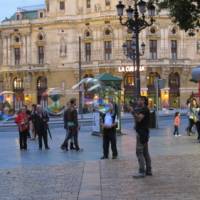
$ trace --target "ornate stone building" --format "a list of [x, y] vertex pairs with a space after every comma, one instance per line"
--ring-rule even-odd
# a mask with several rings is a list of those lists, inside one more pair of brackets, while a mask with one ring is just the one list
[[[122, 101], [127, 102], [132, 98], [133, 94], [134, 86], [132, 61], [128, 60], [123, 53], [122, 45], [126, 41], [131, 40], [131, 34], [127, 33], [127, 29], [120, 25], [116, 13], [116, 5], [119, 0], [46, 0], [45, 6], [25, 7], [17, 10], [15, 14], [10, 18], [6, 18], [0, 25], [0, 91], [7, 90], [14, 92], [14, 105], [17, 109], [28, 97], [31, 103], [46, 103], [47, 99], [45, 92], [48, 88], [60, 88], [66, 91], [64, 102], [71, 96], [77, 95], [70, 88], [79, 81], [79, 37], [81, 37], [82, 72], [82, 76], [94, 76], [100, 73], [108, 72], [123, 78], [122, 89]], [[140, 36], [140, 41], [146, 44], [145, 54], [141, 58], [141, 66], [142, 94], [148, 95], [152, 101], [155, 101], [155, 92], [154, 81], [155, 77], [168, 80], [166, 86], [160, 93], [161, 101], [162, 106], [171, 107], [177, 107], [185, 105], [186, 100], [192, 92], [197, 92], [197, 84], [190, 82], [191, 74], [191, 69], [199, 64], [200, 60], [200, 33], [192, 37], [190, 37], [173, 24], [164, 11], [156, 17], [156, 23], [151, 27], [144, 30]]]

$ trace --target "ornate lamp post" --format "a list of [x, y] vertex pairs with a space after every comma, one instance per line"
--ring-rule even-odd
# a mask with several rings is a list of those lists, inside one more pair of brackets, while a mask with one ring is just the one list
[[[122, 44], [124, 54], [127, 58], [132, 60], [133, 62], [133, 75], [134, 85], [135, 87], [137, 83], [136, 82], [136, 74], [135, 76], [136, 72], [135, 66], [136, 56], [136, 42], [135, 37], [134, 35], [130, 44], [127, 40], [123, 45]], [[141, 46], [141, 50], [142, 50], [140, 54], [138, 55], [143, 56], [145, 51], [145, 46], [146, 46], [144, 42], [142, 42]], [[133, 95], [134, 97], [135, 92], [134, 90]]]
[[[155, 11], [155, 7], [152, 3], [148, 3], [148, 5], [145, 1], [141, 0], [134, 0], [134, 2], [133, 9], [130, 5], [126, 10], [127, 14], [127, 17], [126, 21], [123, 21], [123, 16], [125, 5], [121, 3], [123, 2], [121, 0], [116, 7], [119, 18], [120, 24], [127, 27], [129, 31], [131, 31], [132, 32], [134, 37], [135, 37], [135, 50], [136, 70], [136, 80], [137, 96], [140, 96], [140, 92], [141, 88], [140, 83], [140, 58], [139, 39], [139, 33], [144, 29], [149, 26], [151, 26], [154, 22]], [[148, 10], [148, 14], [150, 18], [147, 22], [145, 15], [146, 11], [147, 8]]]

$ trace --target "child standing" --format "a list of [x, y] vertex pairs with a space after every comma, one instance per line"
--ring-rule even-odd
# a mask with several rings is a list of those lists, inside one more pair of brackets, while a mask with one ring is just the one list
[[174, 118], [174, 134], [173, 132], [174, 136], [180, 136], [179, 132], [180, 122], [181, 121], [180, 117], [180, 113], [178, 112], [176, 112]]

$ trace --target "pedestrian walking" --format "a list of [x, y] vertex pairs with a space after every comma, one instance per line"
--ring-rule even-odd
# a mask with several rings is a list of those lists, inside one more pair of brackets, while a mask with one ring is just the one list
[[[67, 139], [69, 134], [67, 126], [67, 116], [68, 112], [67, 109], [68, 109], [70, 105], [69, 102], [66, 104], [66, 107], [64, 113], [63, 119], [64, 123], [64, 128], [66, 132], [65, 140], [64, 141], [61, 146], [61, 149], [64, 150], [68, 150], [68, 146], [67, 141], [68, 143]], [[70, 150], [75, 150], [76, 148], [74, 146], [74, 137], [72, 136], [70, 140]]]
[[117, 159], [118, 153], [117, 149], [116, 136], [116, 128], [117, 124], [115, 121], [115, 113], [113, 112], [114, 108], [113, 109], [113, 104], [109, 104], [108, 110], [107, 110], [106, 114], [102, 115], [102, 119], [103, 123], [102, 122], [103, 134], [103, 157], [102, 155], [101, 159], [108, 159], [109, 157], [109, 147], [111, 143], [112, 155], [112, 159]]
[[148, 101], [147, 97], [143, 96], [140, 96], [138, 99], [136, 108], [132, 110], [132, 113], [135, 119], [135, 129], [137, 134], [136, 139], [136, 154], [138, 159], [139, 169], [138, 173], [133, 176], [135, 178], [143, 178], [146, 176], [152, 176], [152, 173], [151, 160], [148, 147], [149, 137], [149, 126], [150, 112], [148, 106]]
[[27, 150], [27, 138], [29, 130], [29, 116], [27, 115], [25, 106], [23, 106], [17, 115], [15, 119], [16, 124], [17, 122], [19, 133], [19, 140], [20, 150]]
[[69, 106], [65, 112], [64, 117], [64, 126], [66, 130], [67, 134], [67, 136], [62, 146], [60, 147], [63, 149], [65, 148], [66, 151], [68, 151], [68, 143], [70, 139], [74, 139], [75, 150], [78, 151], [80, 151], [81, 150], [79, 146], [78, 137], [78, 132], [80, 128], [78, 121], [78, 113], [76, 107], [76, 99], [74, 98], [72, 98], [69, 103]]
[[189, 108], [188, 109], [189, 127], [188, 125], [187, 132], [187, 133], [189, 137], [192, 133], [192, 129], [194, 125], [196, 125], [198, 118], [198, 114], [199, 110], [197, 102], [198, 101], [194, 98], [193, 97], [188, 105]]
[[180, 113], [178, 112], [176, 112], [174, 118], [174, 131], [173, 135], [176, 136], [180, 136], [179, 132], [180, 122], [181, 122]]
[[39, 149], [42, 150], [42, 140], [43, 140], [46, 151], [47, 150], [49, 149], [48, 142], [48, 124], [49, 118], [47, 112], [43, 110], [41, 106], [39, 105], [37, 105], [37, 111], [35, 117], [35, 129], [38, 135]]

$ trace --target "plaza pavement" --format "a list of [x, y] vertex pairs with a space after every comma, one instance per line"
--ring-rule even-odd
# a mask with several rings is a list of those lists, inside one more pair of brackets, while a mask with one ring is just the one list
[[153, 177], [147, 177], [143, 179], [136, 180], [131, 177], [137, 170], [138, 166], [135, 154], [135, 134], [132, 128], [133, 124], [127, 123], [123, 123], [123, 132], [127, 134], [118, 137], [119, 156], [119, 160], [98, 160], [101, 155], [101, 138], [97, 137], [91, 136], [91, 127], [83, 127], [80, 133], [80, 143], [85, 151], [79, 153], [75, 152], [63, 152], [59, 148], [64, 136], [64, 130], [60, 127], [52, 128], [53, 142], [50, 141], [51, 150], [47, 151], [39, 151], [36, 143], [29, 140], [29, 148], [28, 152], [18, 152], [17, 132], [0, 132], [0, 199], [3, 200], [199, 200], [200, 198], [200, 144], [196, 142], [196, 136], [186, 136], [184, 130], [188, 120], [186, 118], [182, 120], [181, 137], [172, 137], [171, 119], [167, 120], [161, 120], [159, 129], [151, 131], [150, 150], [151, 150], [153, 169]]

